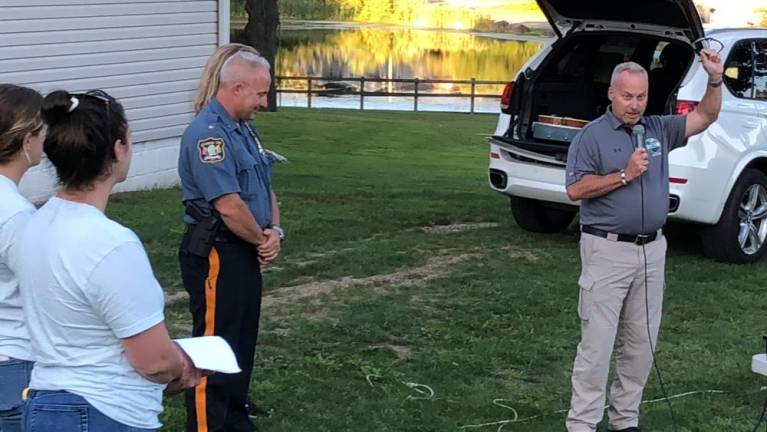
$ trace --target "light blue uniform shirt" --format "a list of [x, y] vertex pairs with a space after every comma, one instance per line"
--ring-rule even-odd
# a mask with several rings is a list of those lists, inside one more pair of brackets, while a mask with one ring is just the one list
[[[182, 138], [178, 166], [184, 201], [193, 201], [203, 208], [211, 208], [214, 200], [224, 195], [234, 193], [239, 194], [263, 230], [271, 224], [272, 212], [271, 189], [273, 157], [263, 148], [259, 134], [246, 122], [235, 122], [220, 103], [214, 98], [195, 118], [185, 131]], [[195, 223], [189, 216], [185, 216], [185, 223]]]

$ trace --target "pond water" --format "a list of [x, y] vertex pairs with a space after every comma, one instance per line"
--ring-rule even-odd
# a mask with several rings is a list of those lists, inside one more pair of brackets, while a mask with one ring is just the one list
[[[524, 63], [542, 47], [546, 39], [505, 35], [476, 35], [460, 32], [425, 30], [393, 26], [357, 25], [339, 23], [283, 24], [276, 62], [277, 76], [285, 77], [278, 84], [283, 89], [306, 90], [307, 80], [286, 78], [314, 76], [313, 89], [333, 88], [329, 95], [313, 95], [312, 107], [360, 108], [359, 95], [343, 94], [359, 91], [359, 82], [351, 80], [331, 83], [317, 78], [372, 78], [462, 80], [499, 81], [510, 81]], [[469, 111], [471, 101], [468, 97], [436, 97], [420, 96], [418, 103], [418, 110]], [[365, 96], [365, 109], [413, 110], [414, 105], [413, 97], [393, 96]], [[469, 84], [419, 83], [419, 94], [469, 94], [472, 88]], [[370, 82], [365, 85], [366, 92], [413, 92], [414, 83], [382, 83]], [[280, 93], [277, 102], [283, 106], [307, 106], [306, 94], [292, 94]], [[499, 112], [498, 98], [476, 98], [475, 110], [479, 112]], [[501, 95], [503, 84], [483, 85], [477, 84], [476, 94]]]

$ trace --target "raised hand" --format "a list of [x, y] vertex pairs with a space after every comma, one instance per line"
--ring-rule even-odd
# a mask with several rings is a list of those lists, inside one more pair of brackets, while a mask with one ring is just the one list
[[699, 54], [700, 56], [700, 60], [704, 69], [710, 77], [710, 81], [716, 82], [723, 78], [723, 64], [721, 58], [717, 52], [711, 49], [702, 49]]

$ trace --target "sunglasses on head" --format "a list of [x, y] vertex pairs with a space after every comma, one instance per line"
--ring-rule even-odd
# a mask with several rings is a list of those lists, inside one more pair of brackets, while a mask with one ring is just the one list
[[117, 101], [105, 92], [101, 90], [90, 90], [83, 93], [78, 93], [70, 94], [74, 97], [80, 98], [84, 97], [94, 99], [100, 101], [105, 104], [106, 112], [106, 123], [107, 141], [111, 146], [112, 141], [111, 136], [111, 104]]

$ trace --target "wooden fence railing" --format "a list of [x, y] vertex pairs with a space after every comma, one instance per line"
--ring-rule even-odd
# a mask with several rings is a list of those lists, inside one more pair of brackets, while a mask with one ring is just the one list
[[[359, 96], [359, 110], [365, 110], [365, 98], [388, 96], [413, 97], [413, 111], [418, 111], [419, 103], [419, 98], [429, 97], [448, 98], [470, 98], [470, 106], [469, 113], [475, 113], [475, 102], [477, 98], [500, 99], [500, 92], [491, 94], [477, 92], [477, 86], [506, 85], [506, 81], [460, 80], [416, 79], [399, 79], [352, 77], [333, 78], [327, 77], [289, 76], [276, 76], [277, 93], [294, 94], [305, 94], [307, 99], [307, 108], [312, 108], [312, 102], [313, 96], [328, 96], [355, 95]], [[469, 93], [460, 92], [438, 93], [422, 87], [434, 84], [468, 85], [470, 89]], [[398, 84], [412, 84], [412, 91], [367, 90], [366, 85], [371, 83]], [[282, 87], [286, 81], [305, 81], [305, 88], [298, 88]], [[350, 83], [357, 83], [356, 88], [351, 87]]]

